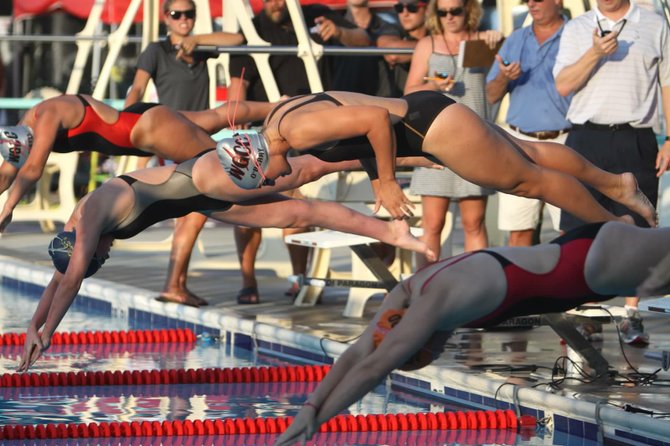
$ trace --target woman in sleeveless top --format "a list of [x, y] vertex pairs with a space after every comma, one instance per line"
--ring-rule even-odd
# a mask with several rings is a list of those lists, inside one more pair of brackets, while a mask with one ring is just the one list
[[[570, 232], [551, 243], [532, 247], [496, 248], [469, 253], [429, 265], [395, 287], [385, 298], [376, 315], [362, 334], [339, 358], [294, 418], [292, 423], [278, 439], [274, 446], [286, 446], [309, 440], [322, 424], [357, 401], [379, 384], [394, 369], [414, 370], [428, 364], [440, 355], [451, 332], [457, 328], [480, 322], [502, 310], [508, 310], [504, 317], [527, 314], [525, 305], [513, 305], [520, 297], [527, 305], [537, 307], [542, 300], [551, 307], [540, 307], [540, 312], [558, 312], [591, 301], [595, 294], [600, 302], [614, 296], [635, 295], [637, 286], [649, 275], [649, 269], [656, 265], [667, 255], [670, 244], [670, 228], [641, 228], [617, 222], [590, 224]], [[551, 290], [548, 294], [532, 294], [522, 297], [527, 287], [514, 286], [516, 272], [535, 276]], [[667, 280], [662, 292], [670, 292]]]
[[[469, 107], [483, 119], [487, 119], [487, 107], [485, 93], [485, 76], [488, 67], [458, 67], [458, 58], [461, 41], [483, 39], [492, 44], [499, 42], [502, 36], [498, 31], [477, 32], [483, 9], [478, 2], [459, 0], [433, 0], [428, 5], [426, 22], [431, 35], [420, 40], [414, 53], [404, 93], [425, 90], [440, 91], [456, 101]], [[464, 234], [466, 252], [488, 246], [485, 218], [487, 199], [494, 191], [463, 179], [449, 169], [439, 170], [419, 167], [414, 170], [410, 186], [411, 193], [422, 196], [422, 226], [424, 230], [422, 238], [435, 250], [439, 251], [445, 219], [452, 199], [458, 203]]]

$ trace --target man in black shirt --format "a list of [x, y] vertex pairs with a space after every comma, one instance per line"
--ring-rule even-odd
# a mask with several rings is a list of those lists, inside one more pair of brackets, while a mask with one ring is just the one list
[[[352, 42], [360, 42], [367, 38], [365, 31], [348, 22], [338, 13], [323, 5], [313, 4], [301, 6], [307, 27], [315, 30], [311, 34], [318, 44], [348, 44]], [[274, 45], [297, 46], [298, 41], [285, 0], [266, 0], [262, 11], [255, 16], [252, 22], [260, 38]], [[242, 288], [237, 297], [239, 303], [255, 304], [259, 302], [259, 295], [255, 273], [255, 260], [262, 236], [261, 229], [235, 226], [235, 237], [242, 274]], [[229, 70], [231, 79], [228, 91], [229, 99], [267, 101], [268, 97], [257, 67], [252, 57], [244, 55], [231, 57]], [[281, 96], [294, 96], [311, 92], [304, 63], [299, 57], [292, 55], [270, 55], [269, 63]], [[304, 274], [306, 270], [308, 248], [287, 244], [294, 274]], [[330, 89], [330, 58], [324, 56], [319, 62], [320, 74], [325, 89]], [[306, 231], [305, 229], [284, 229], [284, 236]], [[288, 297], [297, 295], [298, 287], [294, 287], [287, 291]], [[297, 189], [286, 194], [299, 199], [300, 193]], [[244, 79], [241, 75], [244, 67]]]

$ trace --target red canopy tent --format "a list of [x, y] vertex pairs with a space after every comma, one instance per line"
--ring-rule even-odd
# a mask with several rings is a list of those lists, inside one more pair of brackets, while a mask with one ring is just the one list
[[[14, 2], [14, 6], [13, 17], [18, 20], [59, 10], [64, 11], [72, 15], [83, 19], [87, 18], [91, 10], [95, 0], [22, 0]], [[120, 23], [128, 7], [130, 0], [106, 0], [102, 16], [103, 23]], [[210, 0], [210, 9], [213, 17], [220, 17], [222, 14], [222, 0]], [[142, 20], [143, 7], [140, 7], [137, 15], [134, 20], [138, 22]]]
[[[45, 14], [57, 10], [62, 10], [72, 15], [83, 19], [87, 18], [93, 5], [95, 0], [21, 0], [14, 2], [13, 18], [17, 20], [25, 19], [37, 15]], [[103, 22], [108, 24], [113, 23], [120, 23], [131, 0], [106, 0], [102, 17]], [[328, 5], [335, 9], [340, 9], [346, 6], [346, 0], [301, 0], [302, 4], [320, 3]], [[209, 0], [210, 8], [212, 17], [218, 17], [222, 16], [222, 0]], [[255, 13], [262, 8], [262, 0], [249, 0]], [[134, 20], [139, 23], [142, 19], [143, 8], [141, 6]], [[378, 3], [389, 3], [383, 1]]]

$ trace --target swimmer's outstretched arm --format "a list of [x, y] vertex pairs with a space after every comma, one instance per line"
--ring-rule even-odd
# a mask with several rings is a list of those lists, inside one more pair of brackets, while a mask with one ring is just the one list
[[0, 232], [3, 232], [7, 226], [11, 221], [13, 211], [20, 201], [33, 187], [41, 177], [46, 164], [61, 121], [54, 106], [47, 106], [47, 104], [40, 104], [40, 113], [39, 118], [33, 126], [34, 140], [30, 153], [23, 166], [21, 167], [13, 180], [13, 186], [10, 190], [3, 208], [0, 214]]
[[192, 122], [205, 130], [208, 134], [213, 134], [229, 126], [234, 117], [234, 124], [239, 125], [264, 120], [265, 118], [276, 105], [276, 103], [255, 101], [229, 101], [215, 108], [201, 111], [181, 111], [179, 112]]
[[380, 317], [386, 310], [403, 308], [407, 299], [407, 295], [402, 286], [398, 285], [388, 294], [374, 318], [359, 339], [344, 352], [308, 399], [308, 401], [296, 416], [292, 423], [276, 442], [276, 446], [290, 445], [311, 438], [321, 424], [342, 411], [374, 389], [392, 370], [401, 366], [424, 344], [432, 334], [438, 318], [432, 306], [412, 307], [412, 311], [407, 311], [400, 322], [385, 337], [377, 349], [374, 349], [373, 338], [375, 327]]
[[[19, 364], [17, 371], [24, 372], [30, 368], [50, 345], [51, 338], [53, 334], [71, 305], [80, 288], [86, 272], [97, 247], [100, 237], [100, 225], [96, 225], [95, 221], [100, 221], [98, 216], [92, 220], [84, 219], [78, 227], [77, 238], [67, 270], [65, 274], [55, 271], [51, 280], [41, 296], [40, 301], [27, 330], [26, 340], [24, 346], [24, 353]], [[81, 201], [64, 227], [68, 231], [73, 230], [81, 215]]]
[[[377, 207], [384, 206], [392, 217], [397, 219], [412, 215], [411, 210], [412, 204], [402, 191], [395, 178], [396, 143], [389, 112], [384, 107], [348, 105], [317, 111], [287, 113], [282, 120], [279, 132], [287, 141], [291, 148], [301, 151], [329, 142], [357, 136], [366, 136], [374, 152], [381, 185], [377, 199]], [[328, 121], [329, 125], [324, 127], [323, 123]]]
[[4, 193], [11, 185], [15, 178], [18, 172], [17, 168], [11, 164], [7, 162], [1, 162], [0, 167], [0, 194]]
[[259, 189], [247, 190], [237, 187], [232, 181], [228, 175], [221, 175], [221, 167], [216, 153], [212, 152], [204, 155], [196, 164], [197, 176], [196, 184], [200, 190], [208, 196], [221, 200], [234, 202], [245, 201], [297, 188], [307, 183], [315, 181], [328, 174], [344, 171], [361, 170], [360, 161], [354, 160], [335, 162], [325, 162], [311, 155], [303, 155], [289, 158], [288, 161], [293, 171], [288, 175], [277, 179], [274, 186], [265, 186]]

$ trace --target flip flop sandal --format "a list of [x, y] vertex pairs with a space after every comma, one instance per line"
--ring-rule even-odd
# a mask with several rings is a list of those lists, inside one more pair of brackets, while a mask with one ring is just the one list
[[257, 287], [247, 287], [240, 290], [237, 295], [237, 303], [241, 305], [245, 305], [256, 304], [260, 303], [259, 295]]

